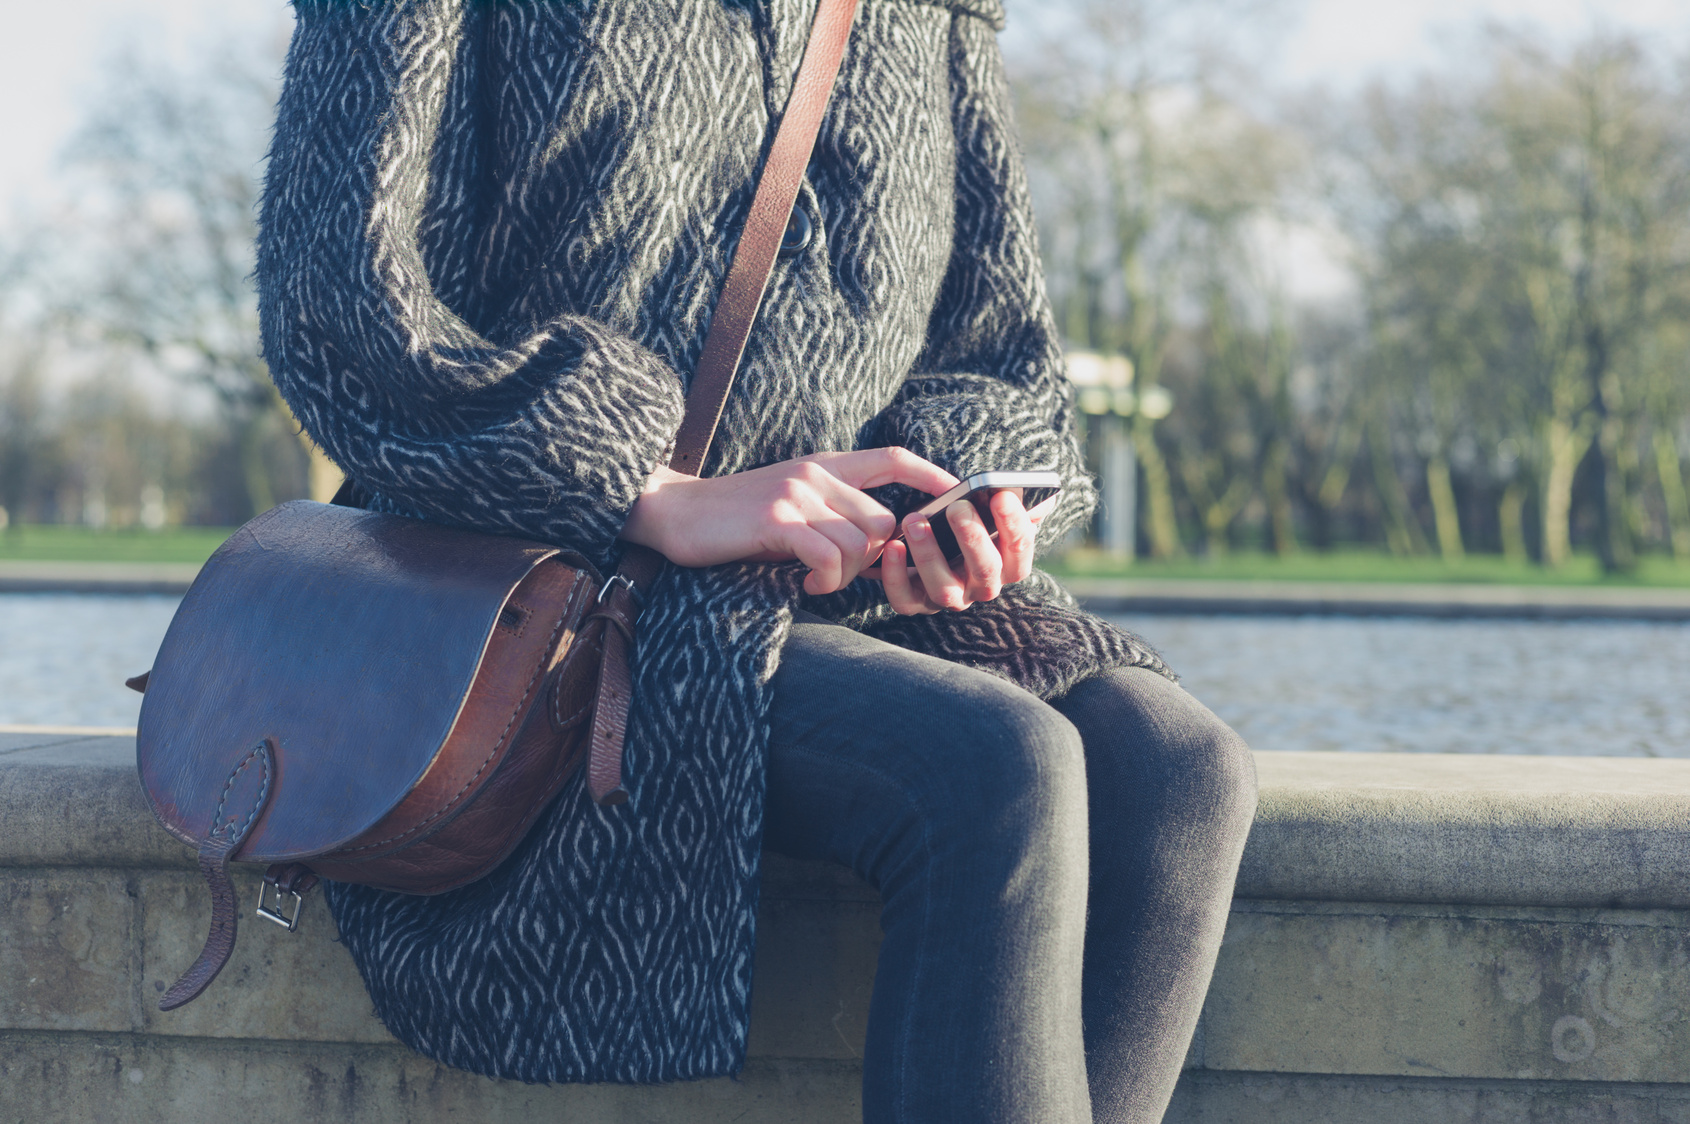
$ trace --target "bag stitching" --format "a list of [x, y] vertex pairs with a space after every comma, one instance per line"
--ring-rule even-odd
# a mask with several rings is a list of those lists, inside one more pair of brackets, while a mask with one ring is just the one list
[[269, 758], [266, 742], [261, 742], [234, 768], [226, 781], [215, 810], [210, 834], [214, 836], [224, 833], [220, 822], [229, 796], [240, 775], [251, 763], [254, 757], [260, 758], [261, 775], [260, 788], [252, 810], [237, 831], [235, 818], [230, 819], [228, 835], [238, 836], [250, 826], [265, 804], [270, 783]]
[[[396, 842], [419, 831], [451, 809], [474, 784], [504, 746], [517, 720], [540, 678], [547, 669], [547, 661], [543, 656], [524, 693], [519, 700], [504, 730], [487, 756], [463, 786], [437, 810], [405, 831], [385, 839], [356, 847], [334, 851], [333, 855], [346, 855]], [[567, 611], [555, 627], [547, 652], [551, 652], [568, 622]]]
[[[556, 728], [562, 729], [578, 720], [593, 706], [596, 698], [596, 691], [591, 693], [586, 701], [572, 714], [565, 718], [561, 713], [563, 679], [561, 674], [552, 692], [552, 714]], [[582, 643], [582, 638], [578, 630], [575, 643]]]

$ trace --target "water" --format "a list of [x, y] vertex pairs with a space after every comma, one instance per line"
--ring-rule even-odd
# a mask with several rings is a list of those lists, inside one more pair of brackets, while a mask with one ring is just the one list
[[142, 697], [123, 686], [124, 679], [149, 669], [180, 598], [170, 595], [0, 594], [0, 724], [134, 726]]
[[1607, 621], [1560, 622], [1324, 617], [1145, 616], [1121, 621], [1156, 645], [1195, 695], [1239, 731], [1254, 748], [1630, 756], [1690, 757], [1690, 624]]
[[[1257, 748], [1690, 757], [1690, 625], [1597, 621], [1558, 622], [1230, 616], [1142, 616], [1121, 621], [1158, 645], [1190, 689]], [[0, 724], [132, 726], [141, 698], [122, 686], [123, 679], [149, 667], [178, 601], [172, 596], [0, 595]]]

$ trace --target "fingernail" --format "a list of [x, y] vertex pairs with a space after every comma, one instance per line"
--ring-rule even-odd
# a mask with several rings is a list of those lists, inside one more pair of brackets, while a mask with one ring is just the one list
[[923, 539], [931, 536], [931, 530], [926, 521], [918, 521], [910, 523], [906, 530], [906, 537], [913, 539]]

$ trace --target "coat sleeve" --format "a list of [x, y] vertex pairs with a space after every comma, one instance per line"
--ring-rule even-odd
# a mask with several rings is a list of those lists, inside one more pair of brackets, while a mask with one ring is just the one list
[[479, 38], [464, 27], [473, 7], [454, 0], [424, 0], [366, 5], [330, 0], [299, 0], [262, 203], [257, 273], [264, 354], [279, 390], [309, 435], [356, 481], [399, 510], [441, 522], [530, 537], [574, 548], [601, 566], [615, 556], [616, 537], [646, 478], [665, 459], [683, 412], [683, 384], [675, 370], [630, 338], [584, 316], [560, 315], [497, 343], [484, 337], [441, 300], [424, 265], [422, 225], [450, 220], [453, 200], [430, 200], [430, 167], [439, 158], [443, 106], [470, 82], [454, 82], [454, 70], [473, 64]]
[[928, 342], [910, 377], [880, 421], [879, 440], [906, 447], [959, 476], [990, 469], [1056, 470], [1064, 477], [1064, 491], [1056, 509], [1040, 528], [1040, 546], [1056, 546], [1065, 532], [1086, 520], [1097, 503], [1094, 485], [1085, 467], [1074, 430], [1072, 395], [1044, 285], [1029, 193], [993, 25], [985, 19], [959, 13], [953, 20], [950, 62], [953, 128], [956, 140], [956, 210], [952, 258], [928, 327]]

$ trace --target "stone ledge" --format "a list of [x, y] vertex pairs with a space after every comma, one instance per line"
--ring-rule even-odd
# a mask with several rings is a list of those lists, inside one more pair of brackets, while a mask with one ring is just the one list
[[1235, 904], [1205, 1007], [1200, 1068], [1219, 1071], [1625, 1083], [1673, 1083], [1690, 1078], [1690, 914], [1680, 911], [1634, 911], [1322, 902], [1241, 902]]
[[1354, 1124], [1690, 1124], [1690, 1089], [1683, 1085], [1569, 1084], [1528, 1081], [1484, 1081], [1432, 1078], [1335, 1077], [1311, 1074], [1253, 1074], [1207, 1072], [1184, 1075], [1166, 1117], [1167, 1124], [1314, 1124], [1321, 1121]]
[[1238, 895], [1247, 898], [1625, 908], [1690, 908], [1690, 759], [1671, 759], [1381, 753], [1257, 752], [1262, 802], [1241, 867]]
[[[1261, 801], [1236, 891], [1241, 898], [1624, 908], [1690, 908], [1690, 760], [1490, 756], [1486, 755], [1258, 752]], [[156, 825], [135, 780], [132, 738], [0, 734], [0, 866], [194, 869], [194, 856]], [[770, 873], [785, 884], [797, 880], [826, 897], [870, 893], [842, 871], [824, 865], [776, 862]]]
[[[1690, 1124], [1690, 946], [1684, 823], [1690, 822], [1690, 761], [1263, 752], [1261, 809], [1200, 1029], [1168, 1121], [1177, 1124], [1404, 1124], [1446, 1120]], [[0, 1119], [177, 1121], [286, 1110], [312, 1120], [526, 1120], [547, 1115], [586, 1121], [855, 1121], [860, 1058], [879, 936], [875, 893], [839, 867], [766, 858], [748, 1068], [743, 1079], [651, 1088], [521, 1086], [450, 1071], [404, 1051], [379, 1025], [319, 899], [297, 935], [247, 921], [233, 962], [203, 999], [176, 1013], [156, 1012], [157, 990], [196, 953], [207, 907], [188, 850], [155, 826], [134, 780], [132, 738], [0, 733]], [[241, 893], [250, 895], [256, 872], [243, 869]]]

